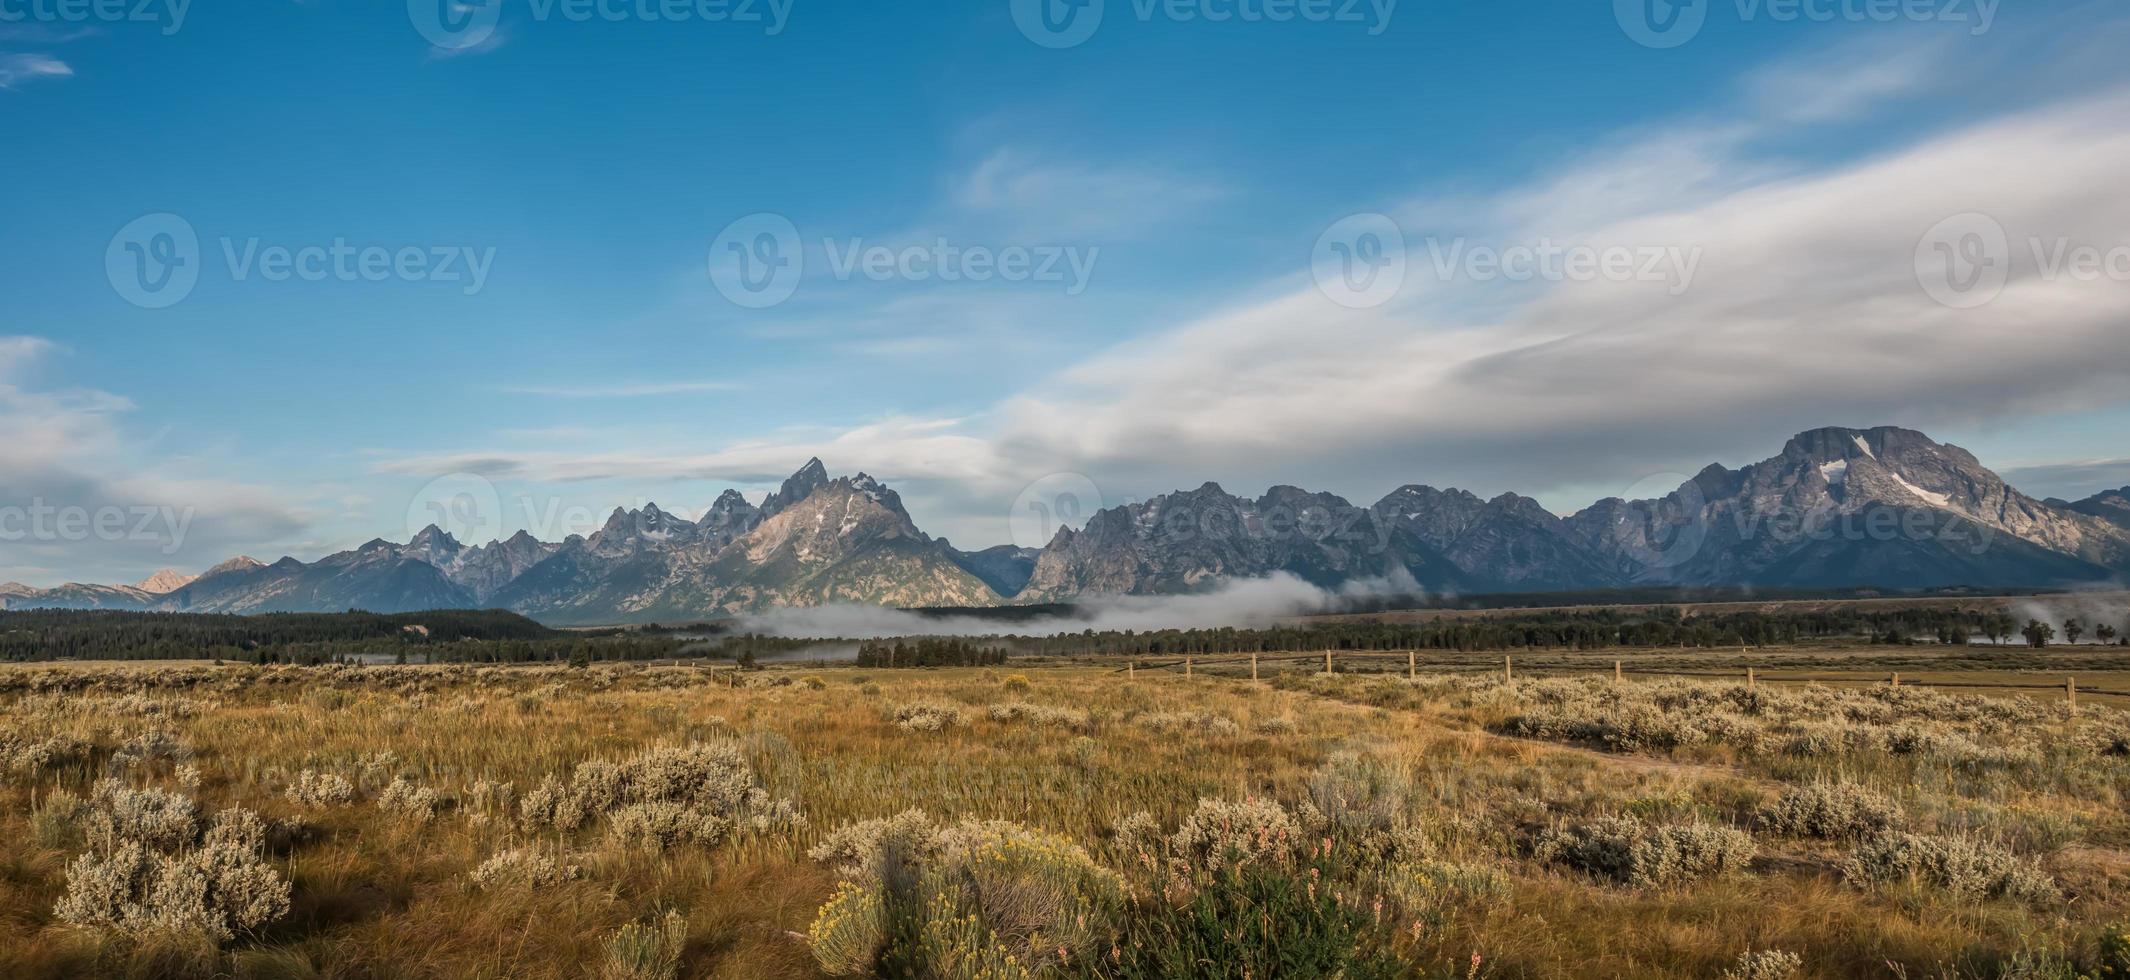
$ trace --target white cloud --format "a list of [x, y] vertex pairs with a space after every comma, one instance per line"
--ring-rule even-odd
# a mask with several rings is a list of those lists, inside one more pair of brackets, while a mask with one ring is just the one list
[[[88, 389], [41, 389], [29, 385], [26, 378], [61, 348], [42, 338], [0, 336], [0, 548], [6, 555], [0, 576], [29, 580], [32, 585], [51, 585], [49, 568], [89, 581], [133, 581], [167, 565], [204, 568], [240, 550], [265, 550], [260, 546], [285, 539], [303, 529], [305, 517], [272, 489], [215, 478], [202, 478], [143, 463], [143, 455], [124, 438], [117, 420], [134, 406], [124, 397]], [[102, 531], [67, 528], [55, 514], [60, 508], [90, 516], [112, 514], [114, 523]]]
[[1182, 173], [1145, 164], [1115, 165], [1046, 156], [1011, 147], [994, 151], [974, 166], [954, 190], [951, 202], [964, 218], [995, 221], [1016, 239], [1052, 242], [1134, 234], [1186, 216], [1228, 195], [1227, 189], [1210, 175]]
[[[1746, 101], [1717, 125], [1694, 120], [1623, 136], [1606, 153], [1487, 196], [1396, 205], [1409, 233], [1408, 285], [1399, 300], [1373, 311], [1342, 308], [1315, 291], [1304, 272], [1236, 292], [1257, 297], [1089, 356], [970, 420], [893, 419], [829, 437], [736, 446], [709, 455], [465, 453], [388, 462], [391, 472], [448, 472], [476, 462], [531, 479], [781, 473], [807, 456], [914, 482], [905, 495], [920, 519], [972, 544], [1002, 541], [1008, 500], [1047, 473], [1087, 473], [1110, 501], [1216, 479], [1243, 491], [1287, 481], [1367, 499], [1409, 480], [1542, 494], [1566, 485], [1626, 487], [1651, 474], [1771, 453], [1794, 431], [1826, 424], [1910, 424], [1930, 431], [2130, 400], [2130, 349], [2119, 341], [2130, 307], [2124, 282], [2043, 275], [2028, 240], [2124, 247], [2130, 212], [2119, 177], [2130, 170], [2130, 93], [2106, 91], [1979, 120], [1860, 159], [1808, 162], [1762, 150], [1798, 124], [1869, 117], [1876, 99], [1897, 99], [1953, 69], [1934, 51], [1899, 58], [1871, 48], [1849, 54], [1885, 65], [1851, 96], [1791, 86], [1802, 98], [1773, 106], [1749, 83]], [[1686, 282], [1437, 282], [1423, 236], [1442, 226], [1482, 243], [1655, 247], [1696, 259]], [[1991, 304], [1964, 310], [1938, 305], [1917, 281], [1917, 245], [1940, 220], [1968, 211], [1990, 214], [2012, 238], [2008, 286]], [[1006, 155], [980, 166], [960, 195], [964, 208], [1011, 208], [1084, 192], [1098, 204], [1119, 199]], [[1779, 79], [1802, 69], [1777, 67], [1754, 77]], [[1828, 55], [1814, 70], [1839, 75]]]
[[68, 64], [55, 58], [37, 54], [14, 54], [0, 53], [0, 89], [10, 89], [22, 82], [42, 78], [60, 78], [73, 76], [74, 72]]

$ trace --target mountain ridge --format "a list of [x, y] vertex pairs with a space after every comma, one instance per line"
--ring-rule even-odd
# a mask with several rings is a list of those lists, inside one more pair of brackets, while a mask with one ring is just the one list
[[867, 474], [832, 478], [819, 458], [810, 459], [757, 505], [728, 489], [695, 522], [657, 507], [616, 508], [596, 532], [549, 544], [524, 532], [471, 547], [431, 524], [400, 545], [379, 538], [312, 563], [234, 558], [162, 593], [131, 586], [0, 587], [0, 606], [250, 612], [500, 607], [563, 625], [730, 617], [780, 607], [840, 603], [940, 607], [1070, 602], [1104, 595], [1162, 595], [1210, 590], [1228, 581], [1285, 573], [1329, 590], [1359, 586], [1449, 592], [1565, 592], [1653, 585], [1896, 588], [2052, 586], [2111, 580], [2130, 570], [2130, 487], [2079, 501], [2037, 500], [2015, 490], [1966, 451], [1905, 428], [1826, 428], [1799, 432], [1775, 456], [1734, 469], [1712, 463], [1665, 497], [1632, 501], [1610, 498], [1563, 517], [1514, 492], [1483, 499], [1465, 490], [1408, 483], [1363, 506], [1333, 494], [1280, 484], [1254, 499], [1230, 494], [1215, 482], [1097, 511], [1078, 529], [1062, 526], [1042, 549], [1002, 545], [966, 553], [919, 530], [896, 492]]

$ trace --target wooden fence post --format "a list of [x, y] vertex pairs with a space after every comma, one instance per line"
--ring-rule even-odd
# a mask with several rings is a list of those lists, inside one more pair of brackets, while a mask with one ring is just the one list
[[1254, 651], [1251, 655], [1251, 678], [1253, 683], [1259, 680], [1259, 654]]
[[1332, 655], [1332, 651], [1327, 648], [1324, 653], [1325, 665], [1325, 673], [1330, 674], [1334, 673]]
[[1409, 680], [1415, 680], [1417, 667], [1417, 655], [1416, 651], [1408, 650], [1408, 676]]
[[1616, 684], [1623, 682], [1623, 661], [1615, 659], [1615, 669], [1614, 680]]
[[1186, 654], [1185, 661], [1186, 673], [1186, 677], [1191, 677], [1193, 674], [1193, 660], [1190, 654]]
[[2075, 677], [2067, 677], [2066, 685], [2067, 705], [2068, 713], [2075, 716], [2077, 709], [2075, 681]]
[[1757, 690], [1757, 682], [1754, 668], [1749, 666], [1747, 669], [1747, 685], [1749, 690]]
[[1892, 673], [1890, 683], [1892, 687], [1897, 688], [1900, 686], [1900, 674], [1896, 671]]
[[1504, 674], [1505, 682], [1513, 682], [1513, 668], [1511, 655], [1504, 655]]

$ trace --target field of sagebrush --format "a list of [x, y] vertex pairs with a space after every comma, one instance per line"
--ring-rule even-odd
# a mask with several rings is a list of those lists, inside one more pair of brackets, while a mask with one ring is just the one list
[[2124, 977], [2130, 948], [2111, 926], [2130, 914], [2130, 715], [2095, 706], [1895, 688], [1672, 681], [1292, 672], [1248, 679], [1038, 666], [952, 670], [733, 670], [698, 666], [296, 668], [193, 664], [0, 669], [0, 977], [872, 977]]

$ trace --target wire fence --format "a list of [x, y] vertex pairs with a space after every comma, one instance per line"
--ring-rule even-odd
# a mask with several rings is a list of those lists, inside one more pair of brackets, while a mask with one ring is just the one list
[[2033, 683], [1905, 677], [1898, 671], [1860, 670], [1841, 673], [1768, 672], [1755, 668], [1704, 670], [1627, 666], [1623, 660], [1604, 663], [1517, 660], [1513, 655], [1503, 657], [1499, 663], [1429, 661], [1410, 651], [1338, 651], [1334, 652], [1196, 656], [1156, 659], [1131, 658], [1111, 673], [1132, 674], [1139, 670], [1195, 672], [1199, 668], [1248, 666], [1254, 675], [1260, 665], [1302, 662], [1323, 662], [1328, 673], [1354, 661], [1383, 662], [1407, 668], [1410, 672], [1547, 676], [1597, 676], [1734, 680], [1750, 683], [1881, 683], [1922, 688], [2050, 692], [2107, 697], [2130, 698], [2130, 690], [2078, 684], [2073, 677], [2052, 683]]

